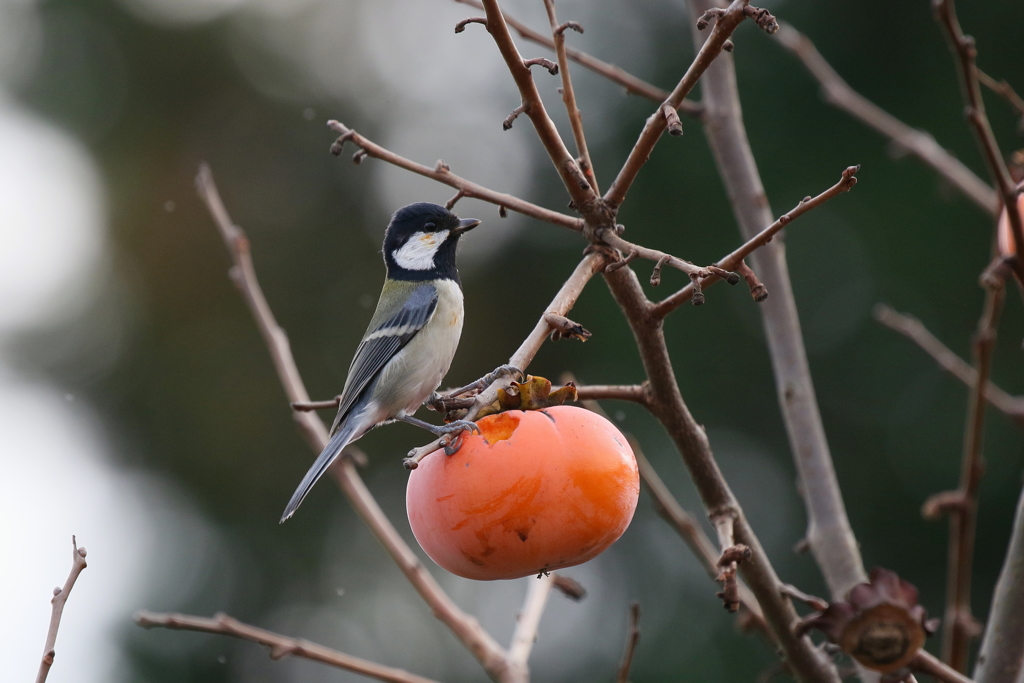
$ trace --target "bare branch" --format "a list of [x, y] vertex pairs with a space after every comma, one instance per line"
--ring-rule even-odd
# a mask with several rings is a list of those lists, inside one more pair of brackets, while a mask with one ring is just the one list
[[78, 547], [74, 535], [72, 539], [73, 549], [73, 561], [71, 569], [63, 587], [58, 587], [53, 590], [51, 617], [39, 669], [37, 674], [36, 683], [45, 683], [55, 657], [55, 644], [64, 607], [72, 589], [80, 574], [87, 566], [86, 558], [87, 554], [85, 547]]
[[822, 87], [826, 100], [890, 139], [900, 149], [909, 152], [931, 167], [983, 210], [994, 216], [997, 211], [997, 203], [994, 191], [948, 151], [941, 147], [929, 133], [910, 127], [853, 90], [825, 60], [807, 37], [788, 24], [782, 23], [775, 37], [780, 44], [799, 58], [810, 73]]
[[[928, 330], [920, 320], [912, 316], [898, 312], [885, 304], [877, 304], [874, 309], [874, 317], [881, 323], [905, 336], [915, 343], [929, 355], [945, 370], [969, 387], [975, 386], [977, 381], [977, 370], [948, 348]], [[994, 407], [1024, 426], [1024, 397], [1014, 397], [989, 381], [985, 385], [985, 398]]]
[[537, 632], [542, 615], [555, 580], [551, 574], [545, 574], [529, 582], [527, 593], [523, 608], [517, 619], [517, 624], [508, 651], [509, 662], [511, 666], [526, 669], [528, 658], [537, 636]]
[[581, 325], [563, 316], [550, 313], [546, 313], [544, 316], [545, 321], [551, 326], [552, 330], [550, 338], [553, 342], [562, 339], [575, 339], [579, 341], [584, 342], [593, 335]]
[[141, 612], [134, 617], [136, 624], [146, 629], [157, 628], [203, 632], [224, 635], [253, 642], [268, 647], [271, 659], [277, 660], [287, 656], [291, 656], [308, 659], [391, 683], [437, 683], [431, 679], [349, 655], [306, 640], [293, 638], [246, 624], [220, 612], [212, 618], [206, 618], [188, 615]]
[[[775, 242], [753, 254], [753, 266], [772, 295], [760, 306], [780, 404], [808, 513], [807, 540], [834, 599], [844, 599], [852, 587], [867, 580], [857, 543], [847, 518], [815, 396], [783, 248]], [[711, 64], [701, 84], [707, 120], [706, 132], [717, 166], [744, 238], [752, 239], [772, 220], [771, 211], [746, 134], [739, 100], [733, 56], [725, 54]], [[715, 0], [693, 0], [692, 7], [698, 12], [716, 5]], [[755, 590], [768, 618], [769, 610], [760, 593]], [[703, 37], [694, 31], [695, 44], [701, 44]], [[752, 546], [754, 553], [753, 563], [758, 560], [758, 550]]]
[[[635, 94], [656, 102], [662, 102], [668, 97], [669, 93], [640, 79], [618, 67], [602, 61], [582, 51], [566, 47], [566, 54], [569, 59], [621, 86], [630, 94]], [[551, 38], [527, 26], [505, 13], [505, 22], [518, 32], [521, 37], [532, 42], [545, 46], [554, 51], [555, 43]], [[692, 117], [699, 118], [702, 112], [700, 105], [690, 100], [684, 100], [677, 109]], [[456, 0], [454, 1], [483, 10], [483, 4], [478, 0]], [[582, 32], [582, 28], [574, 22], [567, 22], [558, 27], [564, 31], [564, 25]]]
[[653, 316], [636, 275], [629, 267], [604, 275], [612, 294], [630, 324], [649, 382], [650, 410], [661, 422], [679, 451], [710, 517], [733, 513], [735, 540], [751, 549], [751, 557], [741, 565], [743, 577], [758, 601], [775, 639], [799, 681], [838, 683], [839, 679], [833, 667], [805, 636], [796, 636], [790, 628], [798, 617], [791, 603], [779, 590], [780, 582], [741, 508], [718, 467], [703, 429], [692, 416], [682, 398], [668, 352], [660, 319]]
[[989, 620], [985, 630], [973, 676], [979, 683], [1000, 683], [1006, 681], [1017, 681], [1024, 665], [1024, 492], [1022, 492], [1015, 518], [1009, 546], [992, 598]]
[[[745, 276], [750, 283], [752, 277], [761, 290], [764, 287], [743, 263], [745, 258], [770, 242], [774, 236], [795, 219], [835, 197], [852, 189], [857, 180], [855, 175], [860, 166], [852, 166], [843, 171], [840, 181], [814, 198], [805, 198], [799, 204], [717, 263], [718, 268], [728, 271], [744, 267], [746, 271]], [[661, 319], [693, 297], [695, 291], [694, 282], [655, 305], [652, 312]], [[705, 288], [722, 279], [720, 274], [710, 272], [700, 279], [699, 286]], [[751, 282], [751, 290], [756, 299], [760, 294], [755, 292], [759, 288]], [[768, 297], [765, 293], [761, 301]]]
[[551, 75], [559, 75], [559, 65], [546, 58], [532, 58], [524, 61], [524, 64], [528, 67], [538, 65], [548, 70]]
[[616, 683], [628, 683], [630, 670], [640, 636], [639, 624], [640, 614], [640, 606], [638, 602], [632, 602], [630, 606], [630, 610], [627, 627], [627, 632], [626, 643], [622, 660], [617, 672]]
[[632, 401], [645, 405], [647, 401], [647, 389], [645, 384], [639, 385], [584, 385], [576, 387], [578, 400], [583, 401], [593, 401], [607, 399]]
[[553, 587], [557, 589], [567, 597], [574, 601], [580, 601], [586, 596], [587, 592], [583, 585], [574, 579], [557, 572], [552, 572], [554, 579]]
[[[508, 666], [504, 649], [483, 629], [475, 618], [462, 612], [435, 581], [387, 518], [359, 476], [350, 458], [340, 458], [330, 471], [357, 512], [403, 573], [434, 613], [478, 660], [491, 677], [499, 681], [516, 682]], [[196, 181], [200, 196], [210, 211], [234, 263], [232, 278], [248, 305], [271, 354], [278, 375], [289, 403], [309, 403], [309, 396], [293, 359], [285, 332], [277, 324], [257, 281], [249, 250], [249, 243], [243, 231], [233, 223], [220, 198], [209, 167], [204, 164], [200, 168]], [[327, 443], [328, 435], [325, 425], [311, 412], [292, 411], [292, 415], [313, 451], [319, 454]], [[345, 452], [362, 452], [351, 446]]]
[[980, 83], [1007, 101], [1021, 118], [1019, 126], [1024, 126], [1024, 99], [1017, 94], [1005, 79], [998, 81], [976, 67], [976, 73]]
[[702, 277], [710, 276], [710, 271], [703, 267], [697, 266], [690, 262], [658, 250], [645, 247], [627, 241], [611, 230], [606, 230], [601, 233], [600, 238], [602, 242], [626, 254], [636, 256], [626, 256], [631, 259], [637, 257], [659, 263], [658, 271], [660, 272], [661, 266], [668, 265], [681, 271], [688, 275], [695, 274]]
[[615, 208], [621, 205], [629, 189], [642, 167], [646, 162], [660, 137], [667, 127], [666, 117], [661, 113], [665, 105], [677, 110], [683, 100], [696, 84], [700, 77], [716, 57], [721, 53], [723, 45], [746, 16], [745, 9], [748, 0], [736, 0], [718, 18], [710, 36], [701, 48], [686, 73], [655, 114], [649, 117], [638, 139], [618, 175], [603, 198]]
[[[950, 667], [923, 649], [921, 649], [909, 666], [913, 670], [930, 676], [941, 683], [975, 683], [971, 679]], [[999, 679], [1008, 681], [1011, 679]]]
[[455, 27], [454, 31], [456, 34], [464, 32], [467, 25], [473, 23], [480, 24], [486, 27], [487, 25], [487, 21], [485, 17], [469, 17], [458, 22]]
[[558, 23], [554, 4], [554, 0], [544, 0], [544, 2], [552, 32], [554, 47], [560, 68], [562, 84], [562, 95], [575, 142], [580, 164], [587, 179], [595, 193], [599, 192], [598, 186], [592, 162], [585, 138], [581, 114], [578, 108], [576, 97], [569, 71], [564, 31], [570, 27], [582, 33], [583, 29], [577, 22]]
[[[974, 39], [963, 34], [956, 13], [954, 0], [933, 0], [932, 4], [936, 19], [944, 30], [957, 63], [966, 107], [966, 116], [969, 124], [975, 133], [985, 159], [1000, 202], [1005, 207], [1017, 207], [1017, 189], [1009, 173], [988, 121], [978, 79], [976, 64], [977, 52]], [[1010, 210], [1008, 213], [1016, 254], [1024, 254], [1024, 228], [1020, 211]], [[1015, 271], [1024, 282], [1024, 259], [1017, 259]]]
[[329, 121], [328, 126], [341, 135], [332, 148], [333, 153], [339, 154], [344, 143], [350, 141], [366, 152], [368, 156], [381, 160], [417, 174], [427, 177], [461, 191], [464, 197], [476, 198], [546, 222], [580, 232], [584, 223], [579, 219], [544, 208], [510, 195], [493, 191], [451, 173], [450, 168], [442, 162], [431, 168], [406, 159], [376, 144], [337, 121]]
[[977, 520], [977, 496], [984, 467], [982, 452], [986, 403], [984, 395], [991, 369], [992, 358], [1004, 295], [1003, 288], [991, 288], [986, 291], [985, 305], [974, 341], [974, 351], [976, 375], [972, 386], [965, 433], [961, 475], [958, 490], [962, 500], [960, 505], [949, 508], [950, 529], [946, 603], [943, 634], [943, 660], [958, 671], [966, 671], [971, 641], [980, 631], [972, 616], [970, 599], [972, 569]]

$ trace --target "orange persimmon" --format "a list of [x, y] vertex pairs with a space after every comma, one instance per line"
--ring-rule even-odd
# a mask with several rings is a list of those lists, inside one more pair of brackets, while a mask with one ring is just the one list
[[459, 576], [480, 580], [510, 579], [580, 564], [600, 554], [622, 535], [632, 519], [640, 491], [637, 463], [625, 437], [606, 419], [590, 411], [568, 405], [530, 411], [512, 410], [479, 419], [480, 434], [464, 435], [460, 450], [448, 457], [442, 449], [427, 455], [410, 475], [407, 490], [407, 509], [412, 530], [419, 544], [438, 565]]
[[[1016, 247], [1008, 215], [1005, 206], [1000, 215], [997, 235], [999, 252], [1001, 256], [1008, 257], [1016, 254]], [[1018, 196], [1017, 203], [1017, 210], [1024, 218], [1024, 192]]]

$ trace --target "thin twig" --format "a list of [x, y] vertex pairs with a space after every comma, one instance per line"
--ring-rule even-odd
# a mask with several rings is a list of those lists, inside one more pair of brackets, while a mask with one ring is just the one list
[[[844, 599], [852, 587], [867, 580], [857, 541], [851, 529], [836, 476], [814, 390], [783, 246], [776, 241], [752, 255], [752, 266], [764, 281], [770, 296], [759, 308], [763, 319], [780, 404], [807, 511], [807, 538], [812, 552], [826, 580], [832, 599]], [[752, 238], [773, 220], [770, 205], [760, 178], [744, 125], [732, 54], [719, 57], [709, 68], [702, 82], [702, 91], [706, 114], [706, 134], [741, 232], [746, 239]], [[714, 0], [692, 0], [694, 13], [718, 6]], [[693, 30], [695, 44], [700, 45], [705, 38]], [[768, 618], [770, 612], [760, 594], [755, 590]], [[759, 555], [754, 548], [754, 562]], [[828, 675], [835, 676], [834, 667]]]
[[610, 399], [630, 401], [645, 405], [648, 400], [646, 384], [638, 385], [584, 385], [576, 387], [578, 399], [581, 401]]
[[461, 191], [463, 196], [482, 200], [534, 218], [579, 232], [583, 225], [582, 220], [541, 207], [511, 195], [494, 191], [467, 180], [453, 173], [446, 164], [440, 162], [433, 168], [411, 161], [380, 146], [339, 122], [333, 120], [328, 122], [328, 126], [340, 135], [332, 150], [340, 150], [343, 144], [350, 141], [364, 151], [369, 157], [381, 160], [417, 174], [427, 177]]
[[[770, 242], [772, 238], [792, 221], [836, 196], [852, 189], [857, 182], [856, 174], [860, 166], [852, 166], [843, 171], [840, 181], [814, 198], [802, 200], [799, 204], [717, 263], [718, 267], [727, 271], [738, 268], [745, 258]], [[652, 310], [655, 316], [663, 318], [693, 297], [695, 289], [692, 283], [656, 304]], [[700, 288], [705, 288], [722, 279], [720, 275], [710, 272], [700, 279]]]
[[[953, 669], [943, 662], [926, 651], [922, 649], [910, 663], [909, 668], [920, 673], [926, 674], [941, 683], [976, 683], [968, 677]], [[1005, 678], [999, 680], [1009, 683], [1013, 679]]]
[[621, 663], [618, 669], [616, 679], [616, 683], [628, 683], [629, 679], [629, 674], [638, 644], [640, 636], [639, 621], [641, 612], [639, 602], [631, 602], [627, 626], [627, 630], [626, 643]]
[[555, 581], [554, 576], [549, 573], [529, 581], [527, 593], [523, 607], [517, 619], [516, 627], [512, 637], [508, 651], [509, 662], [513, 666], [518, 666], [525, 669], [533, 645], [536, 640], [538, 627], [552, 588]]
[[988, 88], [1008, 102], [1021, 118], [1020, 125], [1024, 125], [1024, 99], [1018, 95], [1005, 79], [998, 81], [985, 73], [980, 69], [976, 68], [977, 76], [981, 84]]
[[558, 23], [554, 4], [554, 0], [544, 0], [545, 6], [550, 24], [562, 82], [562, 97], [573, 134], [581, 167], [595, 193], [599, 193], [599, 189], [585, 137], [582, 120], [569, 71], [567, 54], [565, 44], [565, 28]]
[[943, 660], [958, 671], [965, 671], [971, 642], [981, 631], [971, 613], [971, 579], [977, 520], [977, 496], [984, 467], [982, 452], [986, 403], [984, 395], [991, 369], [992, 357], [1004, 296], [1003, 288], [988, 288], [986, 294], [984, 308], [974, 340], [975, 380], [972, 384], [964, 442], [961, 477], [957, 493], [959, 505], [947, 507], [950, 523], [946, 607], [943, 634]]
[[[963, 34], [957, 17], [954, 0], [931, 0], [936, 19], [945, 32], [957, 63], [966, 109], [966, 119], [974, 131], [1002, 206], [1013, 207], [1017, 205], [1017, 189], [1009, 173], [988, 120], [981, 92], [976, 66], [977, 51], [974, 39]], [[1024, 228], [1020, 211], [1007, 211], [1017, 254], [1024, 254]], [[1020, 279], [1024, 281], [1024, 259], [1017, 259], [1015, 271]], [[963, 667], [954, 667], [961, 671]]]
[[605, 201], [615, 208], [621, 205], [630, 187], [652, 152], [658, 140], [667, 127], [668, 123], [662, 111], [665, 106], [678, 110], [682, 102], [714, 59], [721, 53], [723, 46], [738, 26], [746, 17], [745, 8], [750, 0], [735, 0], [724, 13], [719, 16], [709, 38], [703, 45], [691, 65], [675, 88], [647, 121], [638, 139], [618, 175], [604, 196]]
[[972, 171], [939, 144], [929, 133], [909, 126], [882, 109], [851, 88], [822, 56], [817, 50], [812, 41], [793, 27], [783, 22], [775, 36], [778, 42], [797, 57], [821, 86], [827, 102], [849, 114], [888, 138], [900, 149], [911, 153], [942, 176], [984, 211], [994, 216], [998, 210], [995, 192]]
[[[571, 60], [623, 87], [627, 93], [639, 95], [655, 102], [663, 102], [668, 96], [669, 92], [648, 83], [616, 66], [605, 62], [577, 49], [566, 47], [566, 55]], [[521, 37], [532, 42], [545, 46], [554, 51], [555, 47], [554, 41], [546, 35], [534, 30], [505, 13], [505, 22], [518, 32]], [[700, 105], [690, 100], [684, 100], [678, 109], [689, 116], [699, 118], [702, 110]], [[454, 0], [458, 2], [483, 10], [483, 4], [478, 0]]]
[[695, 265], [688, 261], [664, 252], [634, 244], [624, 239], [613, 231], [609, 230], [601, 233], [601, 241], [609, 246], [617, 249], [624, 254], [630, 255], [635, 254], [632, 258], [640, 258], [652, 261], [662, 265], [668, 265], [690, 275], [696, 275], [700, 277], [708, 277], [711, 273], [707, 268]]
[[593, 208], [599, 198], [586, 178], [575, 158], [570, 153], [547, 112], [530, 70], [525, 64], [513, 40], [497, 0], [482, 0], [487, 19], [487, 28], [500, 52], [520, 94], [525, 115], [529, 117], [541, 142], [549, 156], [575, 206], [585, 215]]
[[87, 552], [84, 547], [78, 547], [75, 535], [72, 539], [73, 549], [73, 561], [71, 569], [63, 587], [57, 587], [53, 590], [51, 617], [39, 669], [37, 674], [36, 683], [45, 683], [55, 657], [55, 644], [64, 607], [72, 589], [80, 574], [87, 566], [86, 558]]
[[980, 683], [1000, 683], [1004, 681], [1018, 681], [1024, 664], [1024, 491], [1022, 491], [1015, 517], [1009, 545], [1001, 571], [994, 590], [988, 621], [982, 641], [973, 677]]
[[293, 638], [246, 624], [226, 614], [219, 613], [212, 618], [206, 618], [174, 613], [154, 613], [142, 611], [135, 615], [135, 622], [145, 629], [158, 628], [202, 632], [224, 635], [253, 642], [268, 647], [271, 659], [277, 660], [287, 656], [297, 657], [319, 662], [341, 669], [352, 671], [375, 679], [392, 683], [438, 683], [430, 679], [396, 668], [365, 660], [306, 640]]
[[[499, 681], [517, 681], [507, 663], [506, 652], [481, 626], [475, 618], [463, 612], [450, 598], [433, 578], [387, 518], [359, 476], [350, 458], [342, 458], [330, 471], [357, 512], [403, 573], [434, 613], [478, 660], [491, 677]], [[266, 343], [289, 403], [309, 403], [309, 396], [294, 361], [284, 330], [278, 326], [257, 281], [249, 250], [249, 243], [243, 231], [233, 223], [219, 195], [209, 167], [204, 164], [200, 168], [196, 181], [199, 193], [215, 221], [234, 264], [231, 277], [242, 294]], [[311, 412], [291, 411], [301, 432], [315, 453], [321, 452], [329, 439], [325, 425]], [[345, 450], [359, 451], [351, 446]]]
[[578, 581], [572, 578], [558, 572], [551, 572], [554, 579], [553, 588], [557, 589], [566, 597], [574, 601], [579, 601], [586, 597], [587, 592], [583, 585]]
[[[969, 387], [975, 386], [977, 379], [977, 370], [946, 346], [928, 330], [922, 322], [915, 317], [896, 311], [887, 305], [879, 303], [874, 308], [874, 316], [877, 321], [903, 335], [915, 343], [937, 362], [939, 366]], [[1020, 425], [1024, 427], [1024, 397], [1012, 396], [989, 380], [985, 385], [985, 398], [991, 405], [1011, 418]]]

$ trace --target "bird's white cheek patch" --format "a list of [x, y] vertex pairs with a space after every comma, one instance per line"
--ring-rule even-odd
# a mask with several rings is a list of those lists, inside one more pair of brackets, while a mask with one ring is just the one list
[[395, 262], [401, 267], [408, 270], [428, 270], [434, 267], [434, 257], [438, 250], [448, 237], [449, 231], [444, 230], [434, 233], [416, 232], [407, 241], [394, 255]]

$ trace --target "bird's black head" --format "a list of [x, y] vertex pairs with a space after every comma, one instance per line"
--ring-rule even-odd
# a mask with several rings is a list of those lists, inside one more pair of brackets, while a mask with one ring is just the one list
[[399, 209], [393, 216], [386, 230], [383, 248], [383, 252], [389, 278], [401, 280], [422, 280], [449, 279], [459, 282], [459, 277], [455, 261], [456, 249], [460, 236], [480, 223], [477, 219], [460, 219], [444, 207], [429, 203], [415, 203]]

